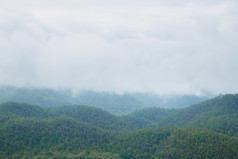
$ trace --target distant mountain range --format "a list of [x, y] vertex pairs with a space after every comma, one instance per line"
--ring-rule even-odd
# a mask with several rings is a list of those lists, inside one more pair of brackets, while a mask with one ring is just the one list
[[180, 159], [203, 158], [226, 159], [238, 159], [238, 94], [226, 94], [199, 103], [186, 108], [172, 109], [167, 109], [154, 107], [136, 111], [127, 115], [117, 116], [111, 114], [99, 108], [78, 105], [70, 106], [52, 107], [48, 108], [22, 103], [11, 102], [0, 104], [0, 158], [41, 158], [45, 159], [62, 158], [67, 158], [72, 159], [76, 158], [93, 159], [154, 159], [158, 158], [167, 159]]
[[127, 114], [135, 110], [151, 107], [172, 108], [178, 108], [187, 107], [191, 105], [208, 99], [212, 97], [211, 95], [203, 96], [188, 95], [172, 96], [160, 96], [155, 94], [147, 93], [131, 93], [119, 94], [107, 92], [81, 91], [73, 94], [70, 90], [56, 90], [48, 89], [26, 88], [6, 87], [2, 86], [0, 89], [0, 103], [11, 102], [30, 103], [28, 104], [39, 105], [45, 107], [52, 107], [77, 104], [84, 105], [93, 106], [107, 111], [111, 113], [119, 115], [122, 114]]

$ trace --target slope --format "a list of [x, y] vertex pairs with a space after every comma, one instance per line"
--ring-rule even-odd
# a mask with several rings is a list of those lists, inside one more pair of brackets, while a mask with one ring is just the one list
[[101, 150], [104, 144], [108, 143], [112, 136], [107, 132], [101, 129], [72, 119], [66, 118], [47, 119], [24, 118], [18, 118], [16, 119], [9, 120], [3, 124], [0, 128], [0, 139], [1, 143], [0, 152], [0, 156], [4, 158], [10, 155], [14, 158], [12, 154], [16, 156], [20, 156], [27, 152], [29, 154], [37, 154], [42, 151], [61, 151], [59, 152], [68, 151], [75, 151], [90, 150], [94, 149], [97, 150]]
[[[186, 114], [183, 121], [176, 121], [179, 126], [190, 126], [190, 122], [196, 119], [201, 115], [203, 111], [198, 111], [205, 107], [207, 112], [214, 112], [211, 110], [220, 106], [214, 106], [214, 102], [220, 105], [223, 103], [225, 108], [233, 109], [233, 111], [227, 111], [220, 115], [224, 115], [233, 114], [236, 109], [236, 102], [232, 102], [235, 96], [228, 95], [215, 98], [206, 102], [212, 103], [209, 107], [202, 104], [202, 108], [198, 105], [186, 109], [176, 110], [168, 110], [152, 108], [147, 113], [148, 117], [144, 116], [138, 117], [136, 113], [132, 116], [117, 117], [97, 108], [82, 106], [70, 106], [51, 108], [42, 108], [42, 107], [16, 103], [6, 103], [0, 105], [0, 116], [7, 117], [4, 121], [0, 121], [0, 158], [21, 158], [25, 159], [30, 158], [92, 158], [98, 159], [107, 158], [112, 159], [116, 158], [131, 159], [151, 159], [166, 158], [177, 159], [182, 158], [186, 159], [195, 158], [236, 159], [238, 156], [238, 138], [225, 135], [204, 129], [192, 128], [175, 128], [177, 127], [150, 128], [139, 130], [133, 130], [136, 128], [141, 128], [141, 124], [147, 127], [153, 127], [143, 123], [159, 123], [164, 122], [164, 125], [172, 125], [176, 118], [183, 113], [192, 113], [194, 108], [199, 114], [194, 119]], [[218, 116], [221, 111], [215, 111]], [[158, 109], [159, 115], [154, 111]], [[228, 103], [235, 103], [229, 106]], [[173, 113], [174, 117], [170, 117]], [[163, 116], [160, 122], [158, 121]], [[186, 120], [191, 118], [191, 121]]]
[[204, 128], [214, 130], [214, 131], [233, 136], [238, 136], [238, 94], [228, 94], [226, 95], [221, 95], [217, 97], [195, 105], [192, 105], [191, 107], [180, 109], [175, 110], [158, 108], [152, 108], [146, 109], [132, 113], [131, 116], [140, 117], [157, 123], [161, 126], [173, 126], [188, 127], [188, 126]]
[[65, 91], [55, 91], [50, 89], [46, 89], [40, 88], [42, 89], [32, 88], [25, 88], [7, 87], [1, 86], [0, 89], [0, 103], [12, 102], [25, 103], [26, 103], [34, 105], [39, 105], [45, 107], [53, 107], [58, 106], [74, 104], [67, 98], [69, 98], [69, 94]]
[[123, 136], [117, 141], [113, 143], [114, 147], [112, 152], [116, 152], [121, 154], [124, 159], [157, 159], [161, 158], [166, 159], [202, 159], [200, 158], [209, 159], [211, 158], [216, 159], [236, 159], [238, 156], [238, 138], [230, 137], [211, 131], [194, 128], [157, 128], [153, 129], [150, 129], [135, 131], [125, 136]]
[[39, 105], [45, 107], [53, 107], [60, 106], [77, 104], [78, 105], [87, 105], [97, 107], [117, 115], [126, 114], [139, 109], [151, 107], [151, 106], [171, 108], [185, 107], [199, 102], [209, 98], [209, 96], [205, 96], [201, 97], [192, 95], [172, 96], [160, 96], [155, 94], [149, 93], [128, 93], [120, 94], [108, 92], [82, 91], [74, 92], [71, 90], [57, 90], [38, 88], [24, 88], [8, 87], [0, 86], [0, 103], [10, 102], [14, 102], [27, 103], [34, 105]]
[[121, 117], [115, 116], [101, 109], [87, 106], [79, 105], [67, 106], [47, 108], [42, 107], [23, 103], [19, 103], [9, 102], [10, 103], [6, 103], [0, 104], [0, 122], [3, 123], [10, 119], [19, 118], [30, 118], [43, 119], [66, 118], [64, 117], [69, 118], [79, 121], [87, 123], [101, 128], [109, 130], [135, 129], [142, 128], [151, 127], [153, 126], [152, 122], [137, 118], [138, 117], [132, 118], [125, 118], [127, 119]]

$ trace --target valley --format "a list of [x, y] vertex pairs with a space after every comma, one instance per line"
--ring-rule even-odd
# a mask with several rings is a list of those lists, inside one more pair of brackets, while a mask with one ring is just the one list
[[52, 107], [43, 107], [24, 103], [8, 102], [0, 105], [0, 140], [1, 144], [0, 153], [0, 158], [21, 158], [25, 159], [30, 158], [67, 158], [72, 159], [76, 158], [95, 159], [109, 158], [114, 159], [138, 159], [136, 158], [146, 159], [169, 158], [174, 159], [185, 158], [183, 159], [198, 158], [236, 159], [238, 156], [238, 94], [228, 94], [216, 97], [189, 107], [176, 109], [168, 109], [155, 107], [138, 110], [126, 115], [116, 116], [102, 109], [88, 106], [79, 105]]

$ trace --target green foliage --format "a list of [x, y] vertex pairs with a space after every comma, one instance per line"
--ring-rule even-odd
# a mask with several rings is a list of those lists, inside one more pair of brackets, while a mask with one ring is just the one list
[[65, 151], [86, 150], [91, 150], [95, 149], [100, 150], [102, 149], [104, 144], [108, 143], [111, 139], [112, 135], [105, 131], [99, 128], [68, 118], [44, 119], [36, 119], [32, 118], [28, 119], [24, 118], [16, 118], [18, 119], [13, 119], [6, 122], [1, 126], [0, 133], [1, 144], [0, 153], [6, 155], [15, 154], [13, 153], [22, 154], [26, 152], [30, 152], [30, 154], [34, 154], [40, 151], [52, 150], [50, 151]]
[[197, 129], [193, 128], [158, 128], [154, 129], [150, 129], [135, 131], [126, 136], [122, 136], [119, 140], [113, 143], [115, 146], [113, 152], [120, 152], [123, 158], [149, 159], [154, 158], [166, 158], [181, 159], [179, 158], [188, 159], [204, 158], [211, 159], [209, 158], [218, 159], [234, 159], [238, 157], [238, 139], [230, 137], [210, 131]]
[[61, 116], [69, 117], [78, 120], [85, 122], [90, 123], [96, 126], [107, 129], [113, 129], [115, 130], [122, 129], [125, 127], [126, 123], [121, 120], [119, 120], [119, 118], [109, 113], [98, 108], [91, 107], [79, 105], [74, 105], [76, 106], [67, 106], [61, 107], [49, 108], [48, 111], [52, 117]]
[[59, 117], [64, 117], [71, 118], [78, 121], [84, 122], [109, 130], [135, 129], [142, 128], [150, 127], [154, 124], [149, 121], [145, 121], [144, 119], [140, 119], [137, 117], [118, 117], [111, 114], [101, 109], [97, 108], [79, 105], [58, 107], [46, 108], [45, 108], [22, 103], [15, 103], [12, 102], [8, 103], [4, 103], [0, 105], [0, 121], [2, 121], [3, 122], [13, 118], [19, 118], [23, 117], [26, 118], [30, 118], [32, 117], [40, 119], [47, 118], [47, 119]]
[[20, 117], [29, 117], [46, 118], [48, 116], [48, 112], [47, 112], [41, 107], [28, 104], [24, 103], [18, 103], [11, 102], [7, 103], [4, 103], [0, 105], [0, 114], [5, 115], [12, 115]]
[[[218, 97], [196, 105], [191, 107], [177, 110], [173, 109], [152, 108], [139, 111], [129, 115], [118, 117], [97, 108], [83, 106], [79, 105], [50, 108], [45, 108], [22, 103], [5, 103], [0, 105], [0, 158], [6, 159], [10, 158], [35, 159], [77, 159], [146, 159], [197, 159], [203, 158], [206, 159], [238, 159], [238, 140], [237, 136], [238, 128], [237, 113], [238, 109], [238, 95], [223, 95]], [[166, 126], [173, 126], [176, 125], [180, 127], [163, 127]]]
[[146, 109], [132, 113], [130, 116], [134, 116], [138, 117], [143, 118], [150, 121], [155, 122], [160, 126], [169, 126], [192, 127], [196, 127], [214, 130], [214, 131], [228, 135], [233, 136], [238, 136], [238, 94], [228, 94], [226, 95], [222, 95], [217, 97], [198, 104], [192, 106], [187, 108], [179, 109], [174, 109], [150, 108]]
[[150, 121], [143, 118], [136, 116], [129, 115], [131, 116], [126, 115], [128, 116], [123, 116], [119, 118], [124, 124], [125, 122], [124, 126], [125, 124], [126, 128], [131, 130], [138, 129], [153, 127], [157, 126], [156, 125], [156, 123]]
[[122, 159], [119, 154], [113, 154], [109, 152], [97, 152], [93, 151], [91, 152], [87, 151], [83, 151], [81, 152], [76, 153], [58, 152], [42, 152], [39, 154], [34, 156], [24, 155], [26, 156], [17, 155], [16, 158], [29, 159], [29, 158], [34, 159]]

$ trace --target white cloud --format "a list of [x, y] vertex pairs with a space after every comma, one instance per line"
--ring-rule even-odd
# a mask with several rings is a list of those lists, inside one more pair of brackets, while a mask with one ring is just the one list
[[178, 2], [173, 0], [165, 1], [146, 0], [116, 1], [105, 1], [85, 0], [77, 1], [73, 0], [65, 1], [30, 1], [2, 0], [0, 4], [0, 70], [0, 84], [37, 86], [44, 87], [67, 87], [81, 89], [92, 89], [100, 91], [152, 91], [158, 93], [195, 93], [206, 91], [221, 93], [236, 92], [238, 87], [236, 87], [238, 66], [236, 61], [238, 48], [236, 43], [238, 35], [237, 29], [238, 23], [237, 4], [236, 0], [202, 1], [183, 0]]

